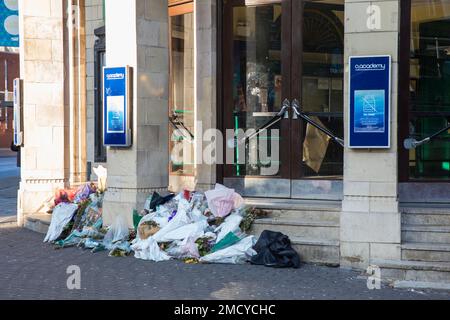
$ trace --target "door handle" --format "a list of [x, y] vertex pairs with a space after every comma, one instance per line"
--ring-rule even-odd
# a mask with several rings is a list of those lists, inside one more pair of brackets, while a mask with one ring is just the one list
[[[241, 144], [258, 135], [280, 121], [284, 118], [289, 120], [289, 109], [291, 108], [290, 103], [288, 99], [285, 99], [279, 112], [267, 122], [263, 125], [256, 129], [256, 131], [249, 135], [237, 141], [237, 144]], [[228, 140], [227, 144], [231, 149], [234, 145], [234, 141], [235, 142], [234, 138]]]
[[283, 117], [285, 119], [289, 119], [289, 110], [291, 106], [290, 105], [290, 101], [287, 99], [285, 99], [282, 104], [282, 108], [281, 109], [277, 115], [278, 116]]
[[294, 99], [292, 104], [293, 114], [292, 119], [297, 120], [298, 118], [299, 111], [300, 105], [299, 101], [296, 99]]

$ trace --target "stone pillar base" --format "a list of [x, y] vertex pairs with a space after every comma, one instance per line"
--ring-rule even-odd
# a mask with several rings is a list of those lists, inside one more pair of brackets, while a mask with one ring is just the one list
[[130, 228], [133, 227], [132, 213], [134, 209], [140, 211], [144, 208], [144, 204], [146, 200], [154, 191], [159, 192], [164, 192], [168, 190], [165, 188], [121, 188], [109, 187], [105, 194], [103, 205], [103, 225], [111, 225], [117, 216], [121, 215], [125, 217]]
[[340, 266], [345, 268], [360, 269], [365, 269], [370, 265], [372, 260], [378, 259], [401, 260], [401, 254], [400, 248], [401, 238], [401, 215], [396, 197], [352, 196], [346, 196], [342, 204], [342, 210], [340, 220]]
[[18, 226], [23, 226], [26, 215], [41, 213], [45, 213], [47, 210], [46, 203], [54, 196], [56, 189], [62, 189], [66, 187], [66, 181], [63, 179], [28, 179], [24, 182], [20, 182], [20, 185], [18, 193], [17, 208], [17, 220]]
[[373, 260], [401, 260], [401, 246], [397, 243], [380, 243], [358, 242], [348, 242], [340, 241], [340, 267], [349, 269], [366, 270]]

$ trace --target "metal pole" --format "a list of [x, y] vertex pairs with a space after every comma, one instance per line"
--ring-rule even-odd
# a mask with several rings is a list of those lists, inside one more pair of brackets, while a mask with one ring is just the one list
[[[7, 59], [5, 59], [4, 62], [4, 78], [5, 84], [4, 82], [5, 87], [4, 92], [4, 100], [5, 102], [8, 101], [8, 66]], [[5, 129], [8, 129], [8, 112], [6, 109], [5, 120], [6, 118]]]
[[412, 149], [429, 142], [431, 141], [438, 136], [447, 131], [450, 130], [450, 126], [448, 126], [446, 127], [441, 129], [435, 133], [434, 133], [431, 135], [430, 136], [418, 141], [416, 139], [412, 138], [408, 138], [404, 140], [404, 147], [407, 149]]
[[294, 99], [292, 109], [294, 110], [294, 114], [298, 117], [300, 117], [308, 123], [316, 128], [333, 139], [334, 141], [343, 147], [345, 147], [345, 145], [344, 140], [334, 135], [332, 132], [316, 123], [310, 118], [307, 115], [300, 111], [301, 108], [299, 103], [298, 100]]
[[5, 101], [9, 101], [7, 100], [8, 98], [8, 63], [6, 58], [4, 61], [4, 66], [5, 72], [4, 76], [5, 86]]

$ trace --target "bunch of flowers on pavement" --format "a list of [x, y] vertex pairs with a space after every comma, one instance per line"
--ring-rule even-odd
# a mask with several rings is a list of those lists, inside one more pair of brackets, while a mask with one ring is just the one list
[[96, 252], [108, 250], [110, 256], [124, 256], [133, 254], [136, 258], [154, 261], [163, 261], [171, 259], [179, 259], [189, 263], [244, 263], [257, 253], [253, 248], [256, 242], [255, 236], [245, 234], [250, 228], [253, 221], [259, 216], [265, 215], [264, 211], [246, 207], [243, 198], [233, 190], [219, 184], [214, 189], [204, 192], [195, 192], [185, 191], [175, 194], [160, 195], [155, 191], [146, 201], [143, 209], [139, 215], [135, 209], [133, 213], [134, 229], [129, 229], [124, 215], [114, 217], [112, 225], [104, 229], [102, 217], [103, 190], [99, 191], [94, 184], [86, 184], [75, 190], [60, 190], [57, 194], [50, 227], [44, 241], [52, 242], [58, 248], [76, 246]]

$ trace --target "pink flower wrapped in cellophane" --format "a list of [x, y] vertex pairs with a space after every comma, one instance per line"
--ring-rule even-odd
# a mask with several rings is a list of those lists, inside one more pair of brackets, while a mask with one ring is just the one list
[[244, 201], [240, 195], [236, 193], [233, 189], [228, 188], [220, 184], [216, 184], [215, 189], [204, 192], [208, 203], [209, 208], [215, 217], [224, 217], [228, 215], [232, 210], [241, 206], [244, 204]]

